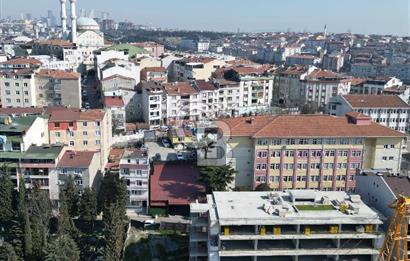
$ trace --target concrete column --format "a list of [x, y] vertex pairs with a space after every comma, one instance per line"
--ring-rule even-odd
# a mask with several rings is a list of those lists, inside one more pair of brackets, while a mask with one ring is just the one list
[[76, 1], [78, 0], [70, 0], [71, 6], [71, 17], [72, 21], [71, 30], [71, 37], [72, 43], [76, 43], [77, 39], [77, 24], [76, 7]]
[[66, 36], [67, 32], [67, 22], [66, 5], [66, 1], [68, 0], [60, 0], [61, 6], [61, 19], [62, 31], [63, 39]]

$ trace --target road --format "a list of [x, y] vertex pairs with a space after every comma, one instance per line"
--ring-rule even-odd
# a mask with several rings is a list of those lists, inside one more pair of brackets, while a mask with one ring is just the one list
[[100, 93], [97, 89], [98, 83], [94, 76], [91, 76], [87, 75], [84, 79], [81, 84], [82, 86], [82, 101], [83, 101], [82, 105], [83, 109], [88, 107], [93, 109], [96, 108], [103, 108], [103, 106], [101, 100], [101, 95]]

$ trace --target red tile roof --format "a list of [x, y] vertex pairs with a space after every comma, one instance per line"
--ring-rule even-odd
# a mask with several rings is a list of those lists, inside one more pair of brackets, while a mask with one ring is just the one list
[[73, 151], [67, 150], [62, 157], [58, 163], [57, 167], [62, 168], [88, 168], [90, 165], [95, 153], [94, 151]]
[[398, 96], [390, 95], [344, 95], [343, 98], [354, 108], [409, 108], [409, 105], [400, 98]]
[[289, 115], [267, 116], [244, 117], [238, 118], [221, 119], [217, 123], [224, 133], [224, 136], [237, 136], [258, 138], [285, 137], [283, 138], [292, 137], [404, 137], [404, 134], [371, 121], [368, 125], [358, 125], [351, 123], [347, 117], [338, 117], [327, 115], [318, 115]]
[[51, 111], [50, 114], [49, 122], [59, 122], [80, 121], [100, 121], [104, 118], [105, 112], [104, 110], [95, 109], [85, 110], [83, 111], [79, 109], [67, 108], [59, 108]]
[[211, 91], [216, 90], [216, 88], [213, 83], [212, 81], [198, 80], [197, 80], [195, 84], [197, 88], [201, 91]]
[[197, 181], [198, 180], [200, 173], [197, 167], [190, 165], [157, 164], [153, 166], [153, 174], [150, 178], [150, 205], [153, 206], [180, 205], [188, 205], [200, 197], [205, 195], [205, 187]]
[[37, 43], [44, 45], [49, 45], [65, 47], [75, 47], [73, 46], [75, 45], [68, 41], [57, 39], [52, 39], [48, 40], [40, 41]]
[[166, 83], [165, 82], [164, 87], [166, 91], [169, 95], [189, 95], [199, 93], [187, 82], [177, 82], [175, 83]]
[[110, 76], [103, 79], [102, 81], [106, 81], [118, 78], [128, 80], [135, 80], [135, 79], [128, 77], [116, 74], [111, 76]]
[[104, 103], [105, 107], [109, 108], [118, 107], [122, 107], [124, 106], [124, 102], [121, 96], [105, 96], [104, 99]]
[[11, 65], [27, 64], [34, 65], [41, 65], [42, 63], [37, 59], [29, 57], [16, 57], [18, 58], [13, 58], [7, 61], [0, 63], [0, 64]]
[[15, 115], [30, 114], [34, 114], [38, 115], [43, 113], [45, 110], [45, 108], [41, 108], [23, 107], [17, 107], [13, 108], [0, 108], [0, 115]]
[[60, 70], [49, 70], [43, 69], [36, 73], [37, 78], [38, 77], [47, 78], [60, 79], [73, 80], [77, 80], [80, 78], [81, 74], [76, 72], [71, 72]]

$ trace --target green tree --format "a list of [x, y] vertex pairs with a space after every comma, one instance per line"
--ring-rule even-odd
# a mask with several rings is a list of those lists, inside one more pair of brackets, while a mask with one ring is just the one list
[[236, 172], [229, 164], [224, 166], [208, 166], [200, 168], [200, 176], [199, 180], [206, 185], [207, 192], [218, 191], [225, 191], [230, 183], [231, 184], [234, 180]]
[[125, 216], [121, 213], [122, 211], [121, 209], [122, 207], [120, 202], [110, 204], [103, 213], [104, 231], [104, 235], [106, 243], [103, 251], [104, 261], [112, 261], [121, 260], [121, 256], [122, 250], [124, 246], [125, 236]]
[[28, 205], [29, 206], [31, 227], [32, 241], [32, 258], [35, 260], [42, 260], [44, 256], [44, 251], [47, 243], [47, 239], [49, 234], [49, 227], [51, 215], [52, 208], [48, 193], [40, 189], [37, 183], [34, 183], [34, 186], [30, 194]]
[[69, 236], [65, 234], [59, 234], [58, 237], [51, 241], [47, 246], [45, 250], [45, 256], [44, 261], [76, 261], [80, 259], [80, 252], [77, 245], [73, 239]]
[[59, 233], [62, 234], [66, 234], [71, 236], [72, 238], [77, 239], [78, 237], [78, 231], [72, 219], [69, 214], [68, 206], [67, 202], [66, 193], [63, 191], [60, 192], [59, 201]]
[[201, 150], [204, 154], [204, 159], [207, 159], [208, 157], [208, 153], [210, 149], [215, 148], [215, 141], [208, 137], [208, 135], [205, 136], [194, 144], [197, 149]]
[[31, 226], [27, 206], [26, 191], [24, 179], [20, 176], [19, 183], [17, 199], [17, 218], [20, 225], [20, 229], [22, 230], [22, 237], [21, 241], [23, 242], [23, 250], [22, 248], [24, 259], [29, 259], [32, 253], [32, 245], [31, 230]]
[[13, 200], [14, 186], [10, 176], [10, 171], [8, 166], [5, 165], [1, 167], [0, 172], [1, 177], [0, 180], [0, 223], [2, 224], [6, 223], [12, 219], [14, 215], [13, 206]]
[[103, 210], [105, 211], [111, 204], [119, 202], [120, 203], [119, 207], [119, 211], [121, 211], [122, 215], [126, 215], [126, 206], [128, 197], [127, 195], [126, 184], [125, 180], [121, 179], [116, 175], [106, 174], [103, 181], [103, 185], [100, 194], [98, 206], [100, 211]]
[[314, 103], [307, 103], [309, 104], [304, 104], [301, 109], [301, 114], [314, 114], [319, 112], [319, 110], [318, 106]]
[[262, 183], [258, 185], [255, 189], [255, 191], [272, 191], [271, 187], [266, 183]]
[[32, 240], [31, 225], [28, 213], [27, 211], [24, 216], [24, 236], [23, 240], [24, 244], [24, 254], [25, 260], [28, 260], [32, 254]]
[[0, 246], [0, 260], [9, 261], [17, 261], [19, 260], [12, 245], [6, 242], [5, 242], [1, 245]]
[[83, 193], [81, 199], [79, 207], [79, 215], [80, 219], [87, 223], [92, 231], [93, 228], [94, 222], [98, 213], [97, 212], [97, 197], [94, 189], [86, 188]]
[[78, 204], [80, 199], [79, 196], [77, 187], [75, 186], [73, 177], [70, 174], [67, 178], [65, 191], [67, 202], [68, 212], [71, 218], [77, 217], [78, 213]]

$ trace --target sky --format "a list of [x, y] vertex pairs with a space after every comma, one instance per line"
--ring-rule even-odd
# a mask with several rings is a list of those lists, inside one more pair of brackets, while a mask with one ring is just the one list
[[[322, 31], [326, 23], [329, 32], [347, 32], [369, 34], [373, 33], [380, 34], [392, 34], [404, 36], [410, 35], [410, 0], [155, 0], [77, 0], [78, 12], [82, 8], [87, 10], [94, 9], [97, 17], [102, 10], [110, 12], [111, 17], [118, 21], [130, 21], [138, 24], [177, 29], [223, 31], [235, 31], [239, 29], [243, 32], [291, 31], [303, 32], [301, 31], [315, 32]], [[50, 8], [59, 19], [59, 0], [3, 0], [2, 16], [20, 17], [20, 13], [31, 13], [34, 17], [44, 16]]]

